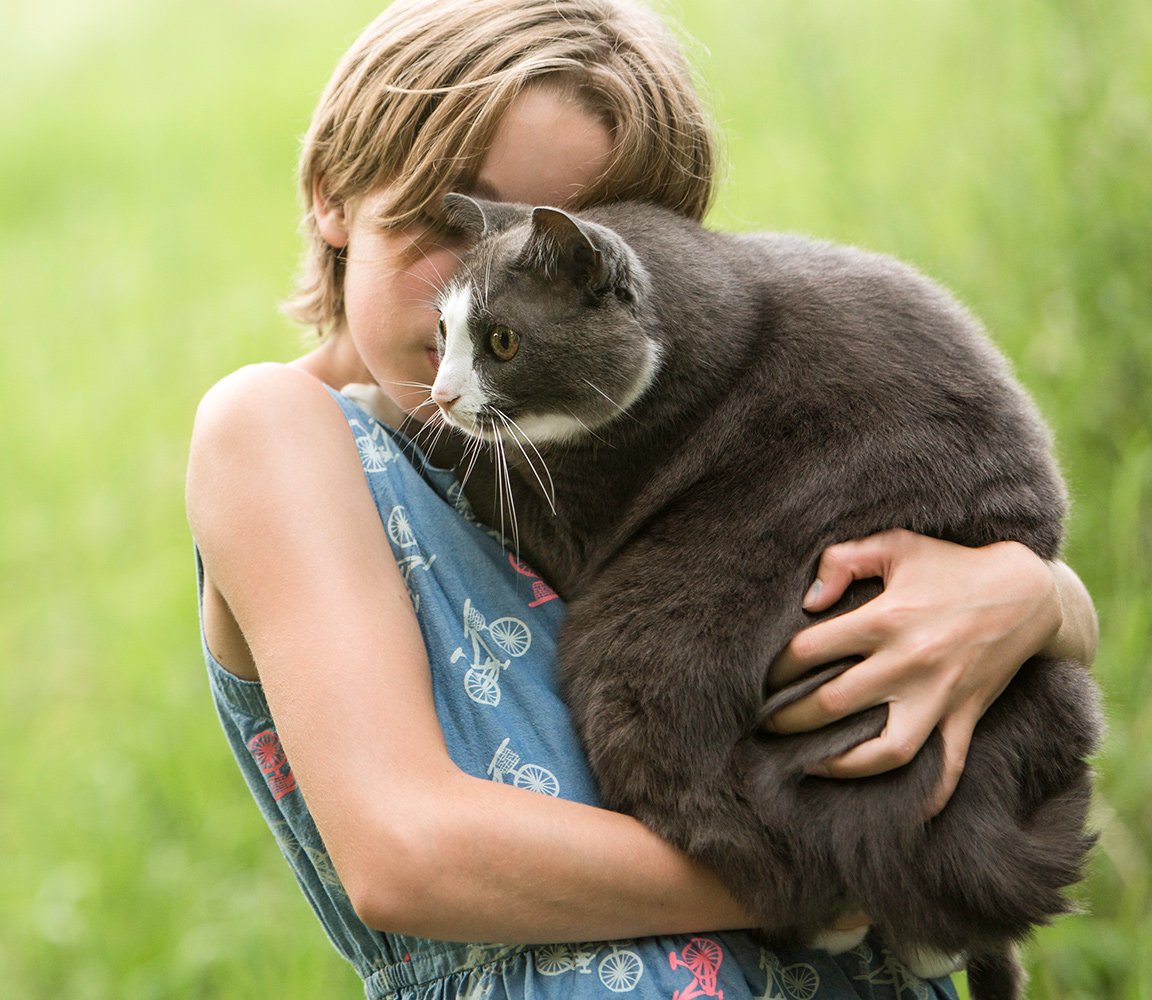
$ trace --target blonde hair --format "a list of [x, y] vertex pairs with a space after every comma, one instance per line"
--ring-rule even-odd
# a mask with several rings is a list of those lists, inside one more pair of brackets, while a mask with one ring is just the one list
[[614, 146], [602, 177], [582, 191], [574, 208], [609, 200], [639, 199], [657, 203], [701, 220], [712, 198], [715, 153], [711, 123], [676, 40], [653, 12], [630, 0], [398, 0], [366, 28], [337, 67], [317, 107], [303, 145], [298, 178], [306, 210], [302, 226], [308, 242], [295, 296], [284, 305], [289, 315], [326, 333], [338, 327], [344, 317], [342, 251], [327, 244], [317, 228], [313, 204], [315, 184], [321, 181], [326, 200], [352, 208], [365, 194], [390, 185], [377, 223], [396, 228], [437, 219], [445, 192], [470, 189], [501, 118], [514, 98], [529, 85], [552, 80], [571, 90], [587, 110], [609, 128]]

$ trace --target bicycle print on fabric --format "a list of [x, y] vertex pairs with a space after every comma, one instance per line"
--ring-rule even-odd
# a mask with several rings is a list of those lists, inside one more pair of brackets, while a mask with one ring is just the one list
[[762, 949], [760, 962], [760, 966], [766, 973], [765, 993], [758, 1000], [813, 1000], [820, 985], [820, 976], [812, 965], [804, 963], [783, 964], [775, 953]]
[[568, 944], [552, 944], [539, 947], [534, 951], [534, 965], [537, 972], [544, 976], [558, 976], [569, 973], [591, 976], [595, 962], [596, 975], [603, 986], [613, 993], [626, 993], [635, 989], [644, 974], [644, 965], [637, 951], [628, 947], [626, 942], [606, 942], [602, 943]]
[[877, 967], [873, 962], [874, 952], [867, 942], [863, 942], [850, 952], [859, 958], [863, 973], [854, 977], [855, 980], [871, 985], [892, 987], [899, 997], [909, 996], [914, 1000], [930, 1000], [934, 995], [930, 985], [916, 976], [898, 959], [886, 949], [881, 949], [883, 963]]
[[558, 798], [560, 794], [560, 783], [553, 772], [537, 763], [522, 763], [520, 754], [510, 748], [510, 738], [505, 738], [498, 746], [487, 769], [487, 773], [492, 780], [501, 783], [510, 783], [514, 786]]
[[528, 608], [535, 608], [549, 601], [560, 598], [558, 593], [540, 577], [538, 573], [513, 553], [509, 552], [507, 556], [509, 564], [517, 573], [532, 579], [532, 600], [528, 602]]
[[[500, 674], [511, 665], [511, 659], [523, 656], [531, 646], [531, 630], [523, 620], [510, 616], [503, 616], [488, 623], [484, 614], [477, 609], [469, 598], [464, 601], [463, 622], [465, 639], [471, 643], [472, 657], [464, 676], [464, 688], [471, 700], [482, 705], [494, 707], [499, 705], [501, 697]], [[451, 663], [456, 663], [467, 656], [463, 646], [458, 646], [451, 655]]]
[[297, 790], [297, 784], [278, 735], [274, 728], [268, 728], [254, 735], [248, 742], [247, 746], [264, 776], [275, 801]]
[[354, 436], [363, 467], [368, 473], [379, 473], [387, 471], [389, 465], [401, 456], [381, 424], [374, 422], [370, 428], [365, 426], [360, 420], [354, 417], [349, 417], [348, 422]]
[[687, 987], [674, 993], [671, 1000], [696, 1000], [696, 998], [713, 998], [723, 1000], [724, 995], [723, 990], [718, 988], [717, 980], [724, 956], [723, 951], [719, 944], [709, 938], [693, 937], [680, 953], [670, 952], [668, 957], [670, 969], [684, 968], [692, 974], [693, 980]]
[[390, 511], [385, 521], [386, 530], [390, 540], [399, 551], [394, 554], [415, 612], [419, 614], [421, 598], [411, 579], [413, 571], [418, 570], [429, 571], [436, 558], [435, 552], [427, 557], [421, 552], [418, 540], [412, 528], [408, 513], [403, 505], [395, 505]]

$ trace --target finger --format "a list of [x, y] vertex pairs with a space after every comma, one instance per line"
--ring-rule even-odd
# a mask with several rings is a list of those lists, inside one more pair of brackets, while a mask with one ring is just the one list
[[924, 819], [930, 819], [942, 811], [954, 793], [963, 772], [974, 728], [974, 723], [961, 716], [953, 716], [941, 721], [940, 726], [944, 749], [942, 771], [932, 796], [925, 805]]
[[885, 663], [878, 657], [860, 661], [803, 697], [775, 712], [768, 721], [772, 730], [782, 734], [810, 731], [884, 702], [891, 684], [886, 682], [887, 672]]
[[816, 578], [802, 600], [804, 610], [816, 612], [828, 609], [841, 597], [853, 581], [875, 577], [886, 578], [895, 551], [907, 542], [906, 535], [911, 534], [897, 529], [830, 546], [822, 553], [817, 569]]
[[840, 755], [827, 759], [809, 772], [823, 777], [844, 778], [865, 777], [887, 772], [906, 765], [914, 758], [935, 727], [939, 714], [935, 712], [911, 712], [900, 703], [889, 703], [888, 723], [881, 735], [875, 739], [867, 741]]
[[770, 689], [778, 689], [820, 666], [853, 656], [868, 656], [876, 647], [880, 638], [875, 615], [876, 608], [865, 605], [848, 613], [811, 625], [797, 633], [769, 667], [767, 680]]

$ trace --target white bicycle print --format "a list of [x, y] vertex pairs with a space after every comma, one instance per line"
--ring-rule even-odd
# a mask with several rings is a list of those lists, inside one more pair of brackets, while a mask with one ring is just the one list
[[814, 967], [808, 964], [800, 963], [785, 966], [771, 952], [761, 951], [760, 967], [767, 972], [765, 991], [760, 1000], [812, 1000], [819, 988], [820, 978]]
[[[534, 953], [535, 970], [541, 975], [554, 976], [574, 971], [580, 974], [591, 974], [591, 966], [602, 946], [595, 944], [578, 945], [564, 944], [549, 944], [537, 948]], [[637, 952], [617, 945], [608, 945], [608, 954], [598, 962], [597, 971], [600, 981], [608, 990], [618, 993], [628, 992], [635, 989], [643, 973], [643, 964]]]
[[[933, 994], [932, 988], [925, 982], [917, 977], [896, 957], [884, 948], [883, 953], [883, 965], [854, 978], [859, 981], [874, 985], [885, 985], [894, 986], [899, 997], [909, 994], [916, 1000], [928, 1000]], [[852, 952], [858, 955], [864, 964], [871, 963], [874, 953], [867, 943], [862, 943]]]
[[368, 430], [357, 418], [349, 421], [355, 435], [355, 439], [364, 469], [369, 472], [383, 472], [390, 462], [396, 459], [397, 453], [393, 447], [388, 436], [381, 426], [377, 425]]
[[[490, 623], [466, 598], [463, 611], [465, 637], [470, 640], [472, 648], [472, 660], [464, 676], [464, 686], [469, 697], [477, 703], [494, 707], [500, 703], [501, 691], [499, 681], [501, 671], [510, 667], [511, 659], [523, 656], [531, 646], [531, 632], [526, 623], [517, 618], [508, 616], [495, 619]], [[464, 647], [457, 647], [450, 659], [454, 663], [466, 656]]]
[[514, 786], [558, 798], [560, 789], [559, 782], [553, 772], [535, 763], [521, 763], [521, 756], [509, 747], [510, 739], [506, 737], [498, 747], [487, 769], [487, 774], [495, 781], [508, 784], [507, 777]]
[[420, 595], [411, 582], [411, 575], [417, 569], [428, 571], [436, 559], [435, 553], [426, 558], [419, 550], [418, 542], [412, 527], [406, 510], [403, 505], [396, 505], [391, 510], [386, 520], [386, 530], [392, 542], [401, 549], [415, 549], [412, 553], [402, 556], [397, 556], [397, 562], [415, 611], [418, 613], [420, 608]]
[[407, 511], [403, 505], [396, 505], [391, 510], [386, 521], [386, 529], [391, 540], [401, 548], [409, 548], [417, 545], [417, 541], [409, 519]]

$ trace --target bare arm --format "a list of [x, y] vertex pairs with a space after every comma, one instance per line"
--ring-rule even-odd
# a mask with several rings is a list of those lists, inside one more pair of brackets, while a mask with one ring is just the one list
[[322, 836], [355, 907], [368, 924], [381, 929], [438, 938], [535, 942], [600, 939], [751, 925], [710, 870], [686, 858], [633, 818], [470, 777], [451, 762], [435, 715], [427, 659], [419, 628], [368, 490], [347, 424], [320, 384], [300, 371], [266, 365], [237, 373], [212, 390], [200, 407], [193, 438], [188, 483], [189, 518], [209, 575], [233, 612], [253, 653], [282, 741]]
[[930, 812], [943, 808], [959, 779], [976, 723], [1026, 659], [1038, 653], [1093, 661], [1098, 637], [1095, 611], [1087, 591], [1075, 573], [1062, 562], [1046, 563], [1021, 544], [1007, 542], [973, 549], [903, 531], [894, 531], [828, 548], [816, 573], [821, 585], [808, 593], [804, 607], [815, 612], [831, 606], [854, 578], [882, 577], [886, 588], [879, 597], [851, 613], [814, 625], [799, 634], [772, 667], [772, 682], [780, 684], [820, 664], [851, 655], [865, 656], [860, 664], [773, 716], [773, 724], [785, 733], [812, 729], [872, 705], [888, 702], [890, 722], [881, 736], [825, 763], [828, 776], [851, 777], [877, 773], [909, 762], [932, 730], [939, 726], [945, 742], [945, 772]]

